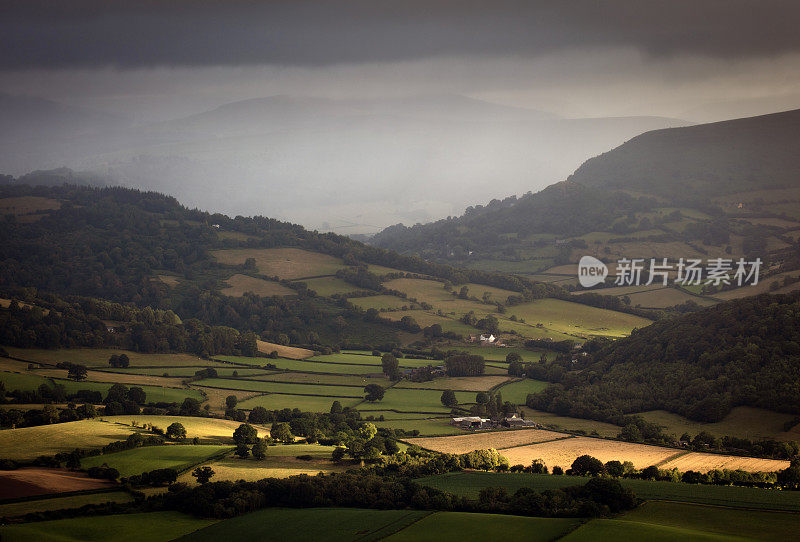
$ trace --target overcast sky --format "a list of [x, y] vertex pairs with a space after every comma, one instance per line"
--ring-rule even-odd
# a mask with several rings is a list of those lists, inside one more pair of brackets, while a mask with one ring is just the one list
[[404, 0], [243, 2], [239, 1], [31, 0], [4, 0], [0, 5], [0, 91], [28, 94], [129, 114], [141, 122], [192, 113], [235, 100], [283, 93], [327, 96], [456, 93], [573, 116], [658, 115], [702, 120], [800, 107], [800, 2], [759, 0], [581, 1], [422, 1]]

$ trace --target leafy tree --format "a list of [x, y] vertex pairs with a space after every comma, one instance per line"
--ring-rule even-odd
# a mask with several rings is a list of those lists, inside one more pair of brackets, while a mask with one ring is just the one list
[[249, 423], [264, 424], [270, 421], [270, 414], [265, 408], [260, 406], [255, 406], [250, 412], [248, 419]]
[[198, 483], [202, 485], [206, 485], [215, 474], [212, 468], [208, 466], [204, 466], [202, 467], [198, 467], [193, 470], [192, 476], [196, 478]]
[[227, 410], [228, 409], [235, 409], [238, 403], [238, 398], [234, 395], [228, 395], [225, 400]]
[[129, 400], [137, 404], [142, 405], [146, 403], [146, 392], [140, 387], [131, 387], [128, 392], [127, 396]]
[[576, 458], [571, 465], [572, 474], [577, 475], [586, 476], [584, 475], [595, 476], [604, 473], [605, 469], [604, 464], [598, 459], [589, 455], [583, 455]]
[[199, 400], [190, 397], [184, 398], [184, 400], [180, 408], [181, 415], [187, 415], [191, 416], [199, 414], [201, 408]]
[[254, 427], [246, 423], [242, 423], [233, 433], [233, 439], [236, 444], [254, 444], [258, 438], [258, 432]]
[[187, 436], [187, 432], [185, 428], [182, 424], [178, 422], [174, 422], [167, 427], [165, 434], [166, 437], [171, 440], [184, 440]]
[[332, 404], [330, 410], [330, 414], [340, 414], [344, 411], [341, 404], [338, 400], [334, 400]]
[[331, 456], [332, 460], [337, 462], [342, 460], [345, 456], [347, 451], [346, 448], [345, 448], [341, 446], [337, 446], [332, 452]]
[[488, 394], [485, 392], [478, 392], [476, 395], [476, 403], [480, 405], [484, 405], [488, 403], [490, 399]]
[[369, 384], [363, 388], [366, 394], [365, 399], [371, 402], [379, 401], [383, 399], [385, 392], [384, 388], [377, 384]]
[[266, 458], [267, 446], [265, 439], [258, 439], [253, 446], [251, 451], [254, 459], [258, 460], [262, 460]]
[[441, 403], [445, 406], [450, 408], [454, 407], [459, 403], [453, 390], [444, 390], [441, 396]]
[[280, 442], [289, 443], [294, 442], [294, 437], [291, 431], [289, 424], [284, 422], [273, 424], [270, 432], [270, 436], [274, 439]]
[[238, 457], [242, 459], [246, 459], [250, 454], [250, 450], [247, 445], [243, 443], [238, 443], [234, 454], [238, 456]]
[[81, 381], [87, 378], [88, 372], [86, 366], [83, 365], [71, 364], [68, 370], [68, 378], [77, 381]]
[[515, 352], [509, 352], [506, 357], [506, 361], [509, 363], [518, 362], [522, 362], [523, 360], [522, 356], [519, 353]]
[[391, 353], [387, 353], [382, 355], [382, 368], [383, 372], [386, 376], [392, 380], [400, 380], [399, 361]]

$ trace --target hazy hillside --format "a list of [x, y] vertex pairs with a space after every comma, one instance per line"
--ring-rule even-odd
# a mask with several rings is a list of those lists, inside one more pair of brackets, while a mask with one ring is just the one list
[[[650, 129], [684, 124], [678, 120], [654, 117], [563, 119], [539, 111], [505, 106], [456, 95], [433, 95], [402, 98], [332, 100], [299, 96], [274, 96], [227, 104], [207, 112], [147, 125], [125, 128], [98, 123], [95, 130], [72, 130], [69, 136], [49, 140], [47, 145], [17, 143], [17, 152], [0, 154], [0, 171], [18, 176], [32, 170], [65, 167], [102, 174], [125, 186], [145, 188], [170, 193], [190, 205], [233, 214], [264, 214], [322, 229], [334, 229], [342, 233], [374, 233], [395, 222], [417, 223], [461, 213], [466, 206], [500, 195], [527, 192], [563, 179], [587, 158]], [[47, 125], [36, 129], [46, 134]]]
[[[568, 180], [520, 198], [511, 198], [468, 209], [464, 216], [410, 227], [399, 224], [386, 229], [371, 239], [373, 244], [467, 267], [530, 274], [541, 280], [574, 281], [575, 270], [561, 265], [575, 262], [586, 253], [613, 263], [620, 258], [669, 258], [760, 257], [766, 264], [764, 278], [772, 274], [785, 281], [774, 288], [789, 287], [794, 278], [779, 273], [798, 268], [796, 233], [800, 228], [800, 110], [712, 124], [648, 132], [583, 164]], [[631, 296], [631, 304], [655, 309], [692, 300], [701, 304], [715, 302], [716, 298], [690, 299], [689, 294], [717, 295], [719, 289], [704, 287], [691, 292]], [[719, 299], [747, 296], [746, 292], [725, 293]], [[639, 291], [621, 291], [618, 295], [627, 296]]]
[[670, 197], [693, 194], [710, 197], [748, 190], [780, 188], [797, 186], [800, 181], [800, 110], [701, 125], [652, 131], [634, 138], [619, 147], [587, 161], [569, 179], [587, 186], [599, 186], [628, 189]]

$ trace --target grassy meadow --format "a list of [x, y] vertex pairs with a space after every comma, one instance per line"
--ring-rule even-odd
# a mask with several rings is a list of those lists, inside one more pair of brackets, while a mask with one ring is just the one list
[[0, 526], [0, 536], [4, 542], [28, 542], [32, 541], [51, 542], [83, 542], [87, 541], [100, 542], [139, 542], [143, 540], [150, 542], [166, 542], [216, 523], [217, 520], [197, 518], [177, 512], [155, 512], [101, 516], [94, 517], [88, 520], [82, 517], [66, 519]]
[[163, 446], [151, 446], [136, 448], [110, 454], [89, 457], [81, 459], [81, 467], [86, 468], [105, 465], [117, 469], [122, 477], [126, 477], [161, 468], [171, 468], [181, 471], [206, 460], [211, 457], [234, 450], [231, 446], [209, 445], [167, 445]]

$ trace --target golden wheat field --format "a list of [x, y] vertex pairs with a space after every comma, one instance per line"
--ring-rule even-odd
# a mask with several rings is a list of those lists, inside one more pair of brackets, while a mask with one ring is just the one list
[[312, 350], [302, 348], [279, 345], [274, 343], [258, 340], [257, 343], [257, 347], [260, 352], [268, 354], [276, 350], [280, 357], [291, 359], [303, 359], [311, 357], [315, 354]]
[[[128, 431], [133, 431], [135, 426], [141, 428], [144, 424], [154, 425], [163, 429], [173, 423], [181, 423], [187, 431], [187, 438], [216, 439], [226, 439], [231, 438], [235, 429], [240, 426], [240, 422], [215, 418], [210, 418], [179, 416], [132, 415], [102, 417], [106, 422], [117, 425], [128, 426]], [[259, 437], [269, 436], [269, 427], [254, 424], [250, 424], [258, 430]]]
[[631, 461], [636, 468], [644, 468], [661, 462], [681, 452], [676, 450], [662, 447], [585, 437], [572, 437], [561, 440], [523, 446], [501, 448], [497, 446], [499, 452], [506, 457], [512, 465], [517, 464], [529, 465], [533, 460], [542, 459], [548, 467], [559, 466], [565, 469], [569, 468], [574, 460], [581, 455], [589, 455], [606, 462], [613, 460], [626, 461]]
[[242, 265], [249, 258], [254, 258], [259, 273], [266, 276], [272, 277], [276, 276], [282, 279], [295, 279], [335, 274], [338, 270], [345, 267], [344, 263], [338, 258], [328, 255], [296, 248], [272, 248], [268, 249], [228, 249], [211, 251], [212, 256], [220, 263], [228, 265]]
[[560, 438], [566, 436], [562, 433], [538, 429], [522, 429], [520, 430], [512, 430], [469, 434], [443, 437], [417, 438], [407, 439], [406, 442], [417, 445], [424, 448], [446, 453], [460, 454], [475, 450], [493, 448], [497, 449], [508, 448]]
[[743, 470], [753, 472], [771, 472], [786, 469], [789, 465], [789, 461], [776, 460], [705, 453], [689, 452], [660, 465], [660, 468], [669, 469], [675, 468], [683, 472], [690, 470], [704, 473], [716, 469]]
[[105, 422], [95, 419], [31, 427], [3, 430], [0, 442], [0, 457], [10, 459], [30, 459], [43, 455], [52, 455], [59, 452], [68, 451], [78, 448], [93, 448], [100, 447], [114, 441], [126, 439], [131, 433], [131, 427]]

